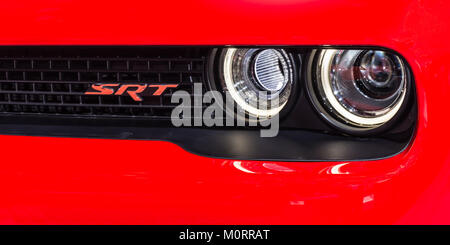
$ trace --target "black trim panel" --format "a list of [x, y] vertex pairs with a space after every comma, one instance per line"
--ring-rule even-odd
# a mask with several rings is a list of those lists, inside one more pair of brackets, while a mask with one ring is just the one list
[[145, 140], [158, 140], [171, 142], [194, 154], [216, 158], [247, 160], [305, 161], [332, 161], [371, 160], [389, 157], [401, 152], [405, 148], [405, 143], [386, 139], [374, 138], [359, 138], [328, 134], [303, 130], [281, 130], [275, 138], [260, 138], [260, 130], [234, 129], [190, 128], [178, 128], [105, 126], [101, 127], [81, 125], [77, 126], [22, 124], [11, 124], [3, 122], [0, 126], [2, 134], [14, 135], [94, 138]]

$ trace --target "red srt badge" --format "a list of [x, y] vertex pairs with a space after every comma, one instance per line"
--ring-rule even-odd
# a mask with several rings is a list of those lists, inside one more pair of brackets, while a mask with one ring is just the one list
[[122, 95], [126, 92], [133, 100], [138, 101], [142, 101], [140, 94], [144, 92], [148, 88], [157, 88], [152, 94], [154, 96], [159, 96], [166, 91], [167, 88], [174, 88], [178, 87], [178, 84], [129, 84], [111, 83], [106, 84], [94, 84], [84, 93], [87, 95]]

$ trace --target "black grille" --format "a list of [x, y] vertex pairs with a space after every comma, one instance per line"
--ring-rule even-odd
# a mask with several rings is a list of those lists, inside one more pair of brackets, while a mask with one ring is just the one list
[[143, 101], [139, 102], [133, 100], [125, 92], [123, 96], [89, 95], [84, 94], [92, 84], [113, 82], [123, 84], [162, 83], [166, 84], [173, 83], [179, 84], [176, 90], [183, 90], [193, 93], [193, 83], [204, 83], [204, 68], [207, 50], [199, 48], [155, 47], [0, 47], [0, 114], [21, 114], [60, 115], [82, 117], [136, 117], [156, 119], [169, 119], [172, 109], [177, 105], [170, 103], [170, 97], [175, 89], [169, 89], [161, 96], [152, 96], [152, 92], [147, 90], [141, 94]]

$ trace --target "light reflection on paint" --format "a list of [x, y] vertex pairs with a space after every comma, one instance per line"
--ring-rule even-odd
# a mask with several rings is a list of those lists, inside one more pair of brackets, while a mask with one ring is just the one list
[[334, 166], [330, 169], [330, 173], [333, 174], [349, 174], [349, 172], [343, 172], [342, 173], [341, 168], [344, 166], [350, 163], [341, 163], [343, 164], [339, 164]]
[[305, 202], [303, 201], [290, 201], [290, 205], [297, 206], [301, 206], [305, 205]]
[[294, 170], [290, 168], [273, 163], [263, 163], [263, 167], [267, 168], [267, 169], [276, 171], [281, 172], [294, 172]]
[[242, 166], [242, 162], [240, 161], [234, 161], [233, 164], [233, 166], [237, 169], [247, 173], [256, 174], [256, 173], [247, 169]]
[[343, 163], [332, 166], [327, 167], [321, 170], [320, 173], [323, 173], [335, 175], [346, 175], [351, 173], [349, 172], [344, 172], [340, 169], [344, 166], [349, 164], [349, 162], [345, 162], [347, 163]]
[[365, 196], [363, 199], [363, 203], [368, 203], [373, 201], [374, 200], [374, 196], [372, 193], [371, 195]]

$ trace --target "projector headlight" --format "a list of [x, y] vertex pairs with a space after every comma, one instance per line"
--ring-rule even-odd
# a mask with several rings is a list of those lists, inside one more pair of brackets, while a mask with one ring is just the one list
[[342, 129], [365, 131], [379, 127], [393, 119], [399, 112], [406, 100], [410, 82], [407, 69], [401, 58], [394, 54], [378, 50], [350, 50], [324, 49], [313, 52], [315, 62], [310, 68], [313, 79], [310, 79], [309, 88], [314, 104], [321, 109], [325, 118]]
[[[260, 118], [270, 117], [279, 113], [286, 105], [293, 89], [294, 75], [292, 62], [289, 56], [283, 49], [243, 48], [228, 48], [223, 51], [223, 60], [221, 66], [223, 73], [223, 77], [222, 86], [224, 90], [229, 92], [236, 104], [248, 114]], [[271, 102], [278, 100], [277, 104]]]

